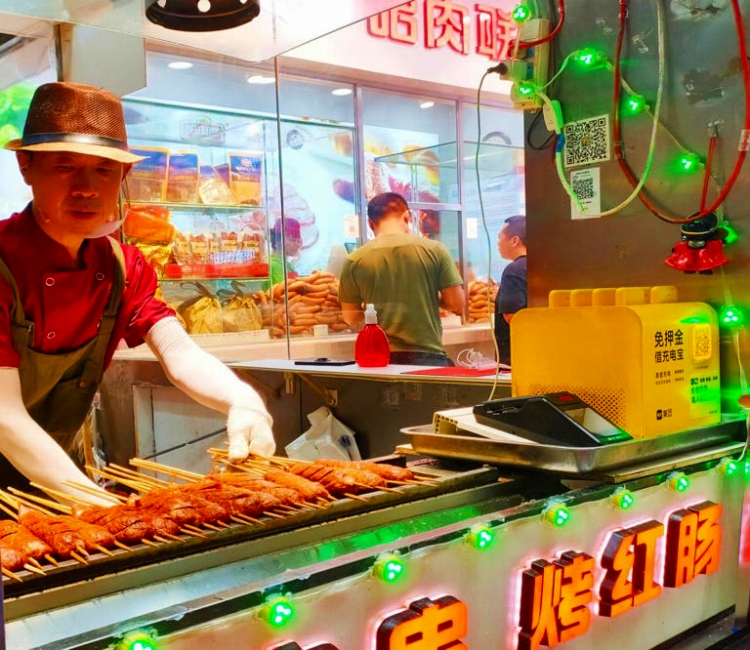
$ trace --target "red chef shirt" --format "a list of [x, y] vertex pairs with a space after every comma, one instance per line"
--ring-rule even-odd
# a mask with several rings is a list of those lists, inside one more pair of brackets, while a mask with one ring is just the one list
[[[49, 237], [38, 225], [28, 208], [0, 222], [0, 256], [10, 270], [16, 283], [27, 318], [35, 323], [33, 349], [48, 354], [67, 352], [79, 347], [95, 336], [113, 284], [116, 262], [111, 245], [105, 237], [87, 240], [82, 248], [83, 268], [70, 269], [70, 255], [64, 247]], [[153, 296], [157, 286], [157, 276], [137, 248], [129, 245], [123, 245], [127, 279], [115, 325], [105, 358], [105, 367], [109, 364], [119, 341], [124, 339], [129, 347], [141, 344], [145, 335], [155, 323], [165, 317], [174, 315], [174, 311]], [[12, 289], [4, 277], [0, 276], [0, 367], [19, 367], [19, 356], [13, 346], [11, 324], [14, 302]]]

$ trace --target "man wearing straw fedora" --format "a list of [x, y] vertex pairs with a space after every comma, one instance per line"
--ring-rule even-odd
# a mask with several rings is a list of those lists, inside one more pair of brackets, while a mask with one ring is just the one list
[[119, 201], [121, 186], [133, 164], [141, 159], [129, 152], [121, 102], [113, 93], [81, 84], [57, 82], [40, 85], [32, 98], [22, 138], [6, 143], [5, 148], [15, 151], [23, 179], [31, 187], [33, 200], [23, 211], [0, 223], [0, 452], [10, 463], [0, 464], [0, 486], [12, 484], [23, 476], [32, 482], [74, 495], [82, 495], [70, 483], [90, 483], [68, 455], [119, 341], [134, 346], [146, 341], [172, 382], [199, 403], [226, 414], [230, 459], [242, 460], [251, 452], [267, 455], [275, 452], [271, 418], [258, 394], [218, 360], [198, 347], [180, 326], [172, 310], [154, 296], [158, 278], [135, 247], [120, 244], [109, 235], [120, 226]]

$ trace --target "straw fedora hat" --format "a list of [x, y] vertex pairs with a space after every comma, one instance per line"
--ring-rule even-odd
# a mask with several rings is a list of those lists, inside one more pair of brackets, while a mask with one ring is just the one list
[[123, 109], [119, 98], [111, 92], [87, 85], [68, 82], [53, 82], [39, 86], [32, 97], [22, 138], [9, 141], [3, 146], [7, 149], [21, 151], [71, 152], [103, 157], [124, 163], [136, 163], [144, 158], [129, 152]]

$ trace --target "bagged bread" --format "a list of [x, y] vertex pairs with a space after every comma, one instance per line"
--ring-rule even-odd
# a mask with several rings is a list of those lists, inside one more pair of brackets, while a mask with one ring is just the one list
[[234, 281], [230, 284], [234, 291], [220, 291], [222, 310], [223, 332], [238, 332], [262, 329], [263, 319], [260, 309], [255, 302], [251, 294], [246, 294], [241, 283]]
[[178, 313], [184, 321], [189, 334], [223, 333], [222, 308], [220, 301], [205, 286], [198, 282], [182, 283], [182, 287], [193, 286], [197, 289], [199, 295], [181, 304], [178, 309]]

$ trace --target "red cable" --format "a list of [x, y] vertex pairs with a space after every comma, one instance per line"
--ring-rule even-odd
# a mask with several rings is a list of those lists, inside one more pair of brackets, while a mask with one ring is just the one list
[[564, 0], [558, 0], [558, 22], [552, 32], [546, 36], [534, 41], [519, 42], [518, 49], [531, 47], [542, 44], [551, 40], [555, 37], [562, 27], [565, 17], [565, 13]]
[[[691, 223], [713, 212], [723, 203], [736, 181], [747, 153], [746, 150], [740, 150], [732, 174], [724, 187], [712, 205], [689, 218], [679, 219], [668, 216], [660, 212], [642, 189], [639, 195], [639, 199], [655, 216], [664, 221], [677, 224]], [[737, 30], [740, 54], [740, 58], [742, 65], [745, 102], [745, 116], [744, 131], [750, 131], [750, 65], [745, 37], [745, 32], [738, 0], [731, 0]], [[619, 123], [619, 106], [615, 103], [614, 110], [614, 119], [613, 136], [615, 140], [614, 146], [618, 161], [622, 170], [632, 187], [636, 187], [638, 182], [626, 162], [621, 156], [621, 149]], [[619, 99], [619, 90], [621, 81], [619, 68], [622, 42], [624, 35], [626, 13], [623, 9], [628, 0], [620, 0], [620, 30], [615, 65], [615, 97]]]
[[710, 139], [707, 160], [705, 168], [704, 181], [701, 198], [700, 209], [701, 212], [705, 210], [707, 196], [710, 178], [712, 163], [717, 141], [717, 135], [712, 135]]

